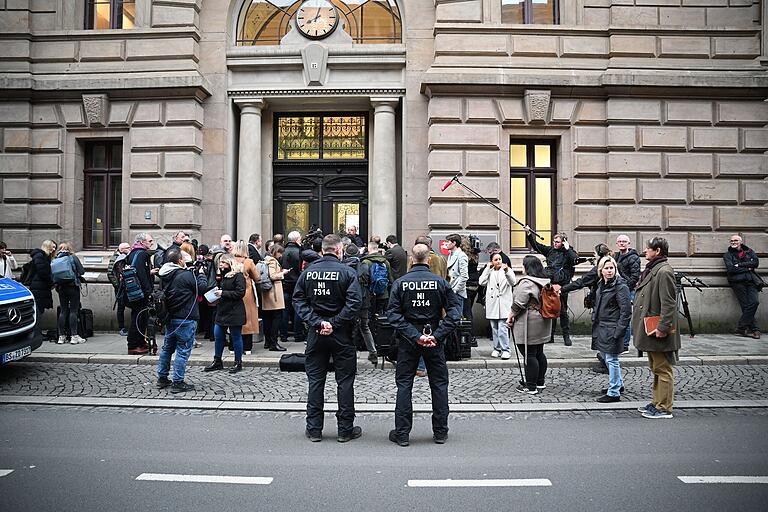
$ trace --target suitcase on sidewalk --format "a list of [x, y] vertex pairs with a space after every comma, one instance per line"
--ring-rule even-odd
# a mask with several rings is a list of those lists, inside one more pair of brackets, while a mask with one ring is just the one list
[[93, 324], [93, 313], [91, 309], [81, 308], [78, 313], [78, 335], [85, 339], [93, 337], [94, 333]]
[[472, 338], [472, 324], [470, 320], [464, 319], [459, 320], [457, 328], [455, 332], [459, 338], [459, 346], [460, 358], [465, 359], [471, 358]]
[[451, 361], [460, 361], [461, 359], [460, 338], [458, 334], [458, 331], [454, 331], [451, 335], [447, 337], [444, 348], [445, 352], [446, 360]]
[[[291, 353], [281, 355], [279, 363], [279, 369], [283, 372], [300, 372], [304, 373], [306, 370], [306, 355], [303, 353]], [[335, 370], [333, 360], [330, 360], [328, 368], [328, 372], [334, 372]]]
[[375, 346], [378, 354], [391, 362], [396, 361], [397, 357], [397, 346], [394, 327], [389, 322], [387, 316], [376, 314], [371, 326]]

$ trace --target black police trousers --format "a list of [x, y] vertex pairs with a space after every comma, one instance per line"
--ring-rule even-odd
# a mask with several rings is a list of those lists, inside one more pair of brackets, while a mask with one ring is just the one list
[[307, 343], [305, 364], [308, 381], [307, 422], [307, 430], [321, 432], [324, 424], [324, 390], [329, 363], [332, 355], [335, 368], [335, 377], [337, 384], [338, 410], [336, 414], [339, 435], [345, 435], [350, 433], [354, 425], [355, 410], [354, 405], [354, 382], [356, 374], [357, 359], [356, 349], [348, 332], [346, 336], [338, 336], [336, 332], [330, 336], [320, 336], [314, 328], [309, 330]]
[[449, 378], [444, 349], [442, 344], [432, 348], [423, 347], [400, 338], [399, 343], [396, 370], [396, 379], [397, 393], [395, 413], [395, 428], [398, 436], [407, 436], [411, 432], [413, 419], [412, 392], [414, 379], [420, 357], [424, 358], [431, 392], [432, 404], [432, 423], [433, 433], [439, 435], [448, 434], [448, 417], [449, 413], [448, 396], [448, 388]]

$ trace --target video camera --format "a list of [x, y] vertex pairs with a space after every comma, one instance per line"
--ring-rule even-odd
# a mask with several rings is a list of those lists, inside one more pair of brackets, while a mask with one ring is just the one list
[[710, 287], [698, 278], [694, 277], [689, 277], [684, 273], [679, 271], [675, 271], [674, 274], [676, 284], [679, 288], [686, 287], [695, 287], [698, 291], [703, 292], [702, 287]]
[[317, 239], [322, 239], [324, 236], [322, 229], [317, 226], [318, 225], [313, 224], [310, 228], [307, 234], [301, 239], [301, 245], [303, 250], [311, 249], [313, 241]]
[[473, 234], [469, 234], [468, 237], [470, 248], [473, 254], [480, 254], [481, 250], [482, 243], [479, 237]]

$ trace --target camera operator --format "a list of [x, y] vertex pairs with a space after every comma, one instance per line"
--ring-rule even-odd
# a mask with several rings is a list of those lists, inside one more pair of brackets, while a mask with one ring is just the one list
[[723, 258], [725, 262], [728, 282], [735, 294], [741, 308], [742, 314], [738, 322], [736, 335], [758, 339], [762, 336], [755, 322], [755, 316], [759, 303], [758, 294], [762, 287], [762, 281], [754, 271], [759, 265], [759, 260], [754, 251], [743, 243], [743, 239], [738, 235], [731, 235], [729, 242], [729, 247]]
[[320, 253], [322, 249], [322, 237], [318, 238], [314, 238], [311, 242], [311, 246], [301, 252], [302, 267], [302, 271], [305, 269], [315, 261], [319, 260], [321, 257]]
[[8, 250], [5, 242], [0, 241], [0, 268], [2, 268], [2, 271], [0, 271], [0, 275], [9, 279], [12, 279], [13, 277], [12, 271], [17, 269], [17, 263], [12, 253]]
[[[199, 321], [198, 294], [207, 287], [206, 267], [197, 263], [185, 270], [182, 252], [174, 247], [167, 250], [165, 254], [165, 262], [159, 272], [161, 286], [165, 293], [166, 306], [168, 317], [164, 342], [159, 354], [157, 370], [157, 388], [162, 389], [171, 386], [171, 393], [181, 393], [194, 390], [194, 385], [184, 382], [186, 367], [194, 343], [198, 320]], [[175, 351], [172, 380], [168, 379], [170, 371], [171, 357]]]

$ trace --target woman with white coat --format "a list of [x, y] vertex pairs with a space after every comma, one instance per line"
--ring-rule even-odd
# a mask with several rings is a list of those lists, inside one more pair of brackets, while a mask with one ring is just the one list
[[490, 262], [485, 268], [479, 279], [479, 286], [486, 286], [486, 318], [490, 321], [492, 332], [492, 338], [494, 349], [490, 356], [508, 360], [511, 356], [509, 342], [509, 332], [506, 322], [513, 303], [513, 288], [516, 282], [516, 278], [513, 270], [503, 263], [500, 254], [493, 254]]

